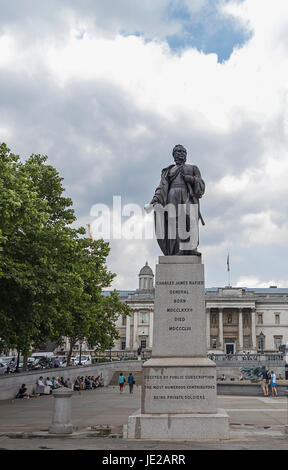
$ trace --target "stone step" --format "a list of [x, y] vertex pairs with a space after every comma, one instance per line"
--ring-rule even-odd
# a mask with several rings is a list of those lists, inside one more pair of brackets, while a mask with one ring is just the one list
[[[133, 375], [135, 380], [135, 385], [142, 385], [143, 381], [143, 378], [142, 371], [125, 371], [124, 368], [122, 372], [126, 380], [126, 384], [128, 380], [129, 373], [132, 372]], [[118, 371], [113, 373], [113, 375], [109, 385], [118, 385], [119, 372]]]

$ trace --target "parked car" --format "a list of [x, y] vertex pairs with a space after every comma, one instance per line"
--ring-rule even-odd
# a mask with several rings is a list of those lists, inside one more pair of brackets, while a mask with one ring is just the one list
[[[92, 363], [92, 359], [91, 355], [81, 355], [81, 365], [91, 365]], [[75, 365], [79, 365], [80, 361], [80, 355], [79, 355], [75, 357]]]
[[53, 352], [34, 352], [36, 353], [32, 353], [32, 358], [52, 358], [54, 356]]
[[[64, 358], [60, 363], [60, 367], [67, 367], [67, 358]], [[76, 365], [75, 364], [75, 357], [71, 357], [70, 360], [70, 366]]]
[[11, 362], [16, 360], [15, 356], [6, 356], [4, 357], [0, 357], [0, 362], [4, 364], [8, 363], [12, 363]]
[[[41, 358], [37, 358], [31, 357], [33, 358], [28, 358], [28, 370], [38, 370], [43, 368], [43, 361], [41, 361]], [[46, 364], [46, 359], [44, 359], [44, 360]]]
[[[0, 359], [0, 363], [4, 366], [1, 366], [1, 370], [0, 374], [6, 373], [8, 368], [9, 372], [14, 372], [16, 367], [17, 361], [15, 357], [16, 356], [7, 356], [5, 357], [1, 357]], [[2, 367], [5, 366], [5, 368]]]
[[6, 363], [1, 362], [0, 365], [0, 375], [1, 375], [5, 374], [7, 370], [8, 364]]

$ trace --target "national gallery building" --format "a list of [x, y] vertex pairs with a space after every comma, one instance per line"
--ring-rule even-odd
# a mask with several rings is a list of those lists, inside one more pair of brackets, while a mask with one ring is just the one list
[[[288, 289], [273, 287], [267, 288], [237, 288], [229, 287], [209, 288], [205, 289], [206, 319], [206, 337], [208, 353], [221, 354], [236, 354], [244, 352], [257, 353], [273, 353], [278, 352], [281, 345], [288, 343]], [[132, 313], [130, 317], [118, 319], [117, 326], [120, 336], [112, 351], [137, 352], [139, 347], [144, 351], [148, 352], [152, 350], [153, 338], [154, 290], [154, 273], [147, 263], [139, 272], [139, 288], [134, 291], [118, 291], [121, 300], [130, 306]]]

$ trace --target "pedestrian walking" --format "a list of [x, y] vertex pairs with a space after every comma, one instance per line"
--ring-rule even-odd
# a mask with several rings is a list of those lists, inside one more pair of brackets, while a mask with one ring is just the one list
[[123, 391], [125, 382], [126, 382], [125, 378], [122, 372], [121, 372], [119, 376], [118, 381], [120, 392], [121, 394]]
[[139, 346], [137, 351], [138, 359], [139, 360], [141, 360], [142, 349], [141, 346]]
[[278, 397], [277, 386], [276, 379], [276, 375], [274, 371], [271, 371], [271, 384], [272, 396]]
[[56, 368], [60, 367], [60, 361], [58, 356], [57, 355], [53, 363], [53, 367]]
[[269, 390], [270, 374], [268, 370], [267, 370], [265, 366], [263, 366], [260, 377], [261, 379], [260, 383], [264, 396], [269, 396]]
[[132, 394], [133, 392], [133, 387], [135, 383], [135, 381], [134, 377], [132, 373], [129, 373], [128, 380], [129, 389], [129, 393]]

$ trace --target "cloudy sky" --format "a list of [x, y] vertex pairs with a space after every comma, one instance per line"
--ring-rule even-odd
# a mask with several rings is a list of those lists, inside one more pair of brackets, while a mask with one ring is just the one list
[[[188, 162], [198, 166], [206, 183], [206, 193], [201, 202], [202, 212], [206, 225], [200, 228], [200, 250], [203, 255], [207, 287], [227, 285], [226, 258], [230, 252], [231, 285], [245, 287], [288, 286], [288, 199], [287, 195], [288, 165], [287, 151], [288, 123], [287, 96], [288, 76], [288, 4], [285, 0], [82, 0], [0, 0], [0, 141], [4, 141], [11, 150], [25, 158], [33, 153], [46, 154], [63, 177], [67, 195], [72, 197], [80, 226], [93, 222], [91, 206], [101, 203], [112, 208], [113, 196], [121, 196], [123, 204], [137, 204], [141, 207], [151, 200], [160, 177], [161, 169], [172, 162], [171, 150], [175, 144], [182, 143], [188, 151]], [[138, 286], [138, 272], [147, 259], [153, 270], [160, 251], [155, 240], [121, 240], [112, 240], [108, 267], [118, 275], [113, 287], [132, 290]], [[123, 226], [130, 219], [123, 217]]]

